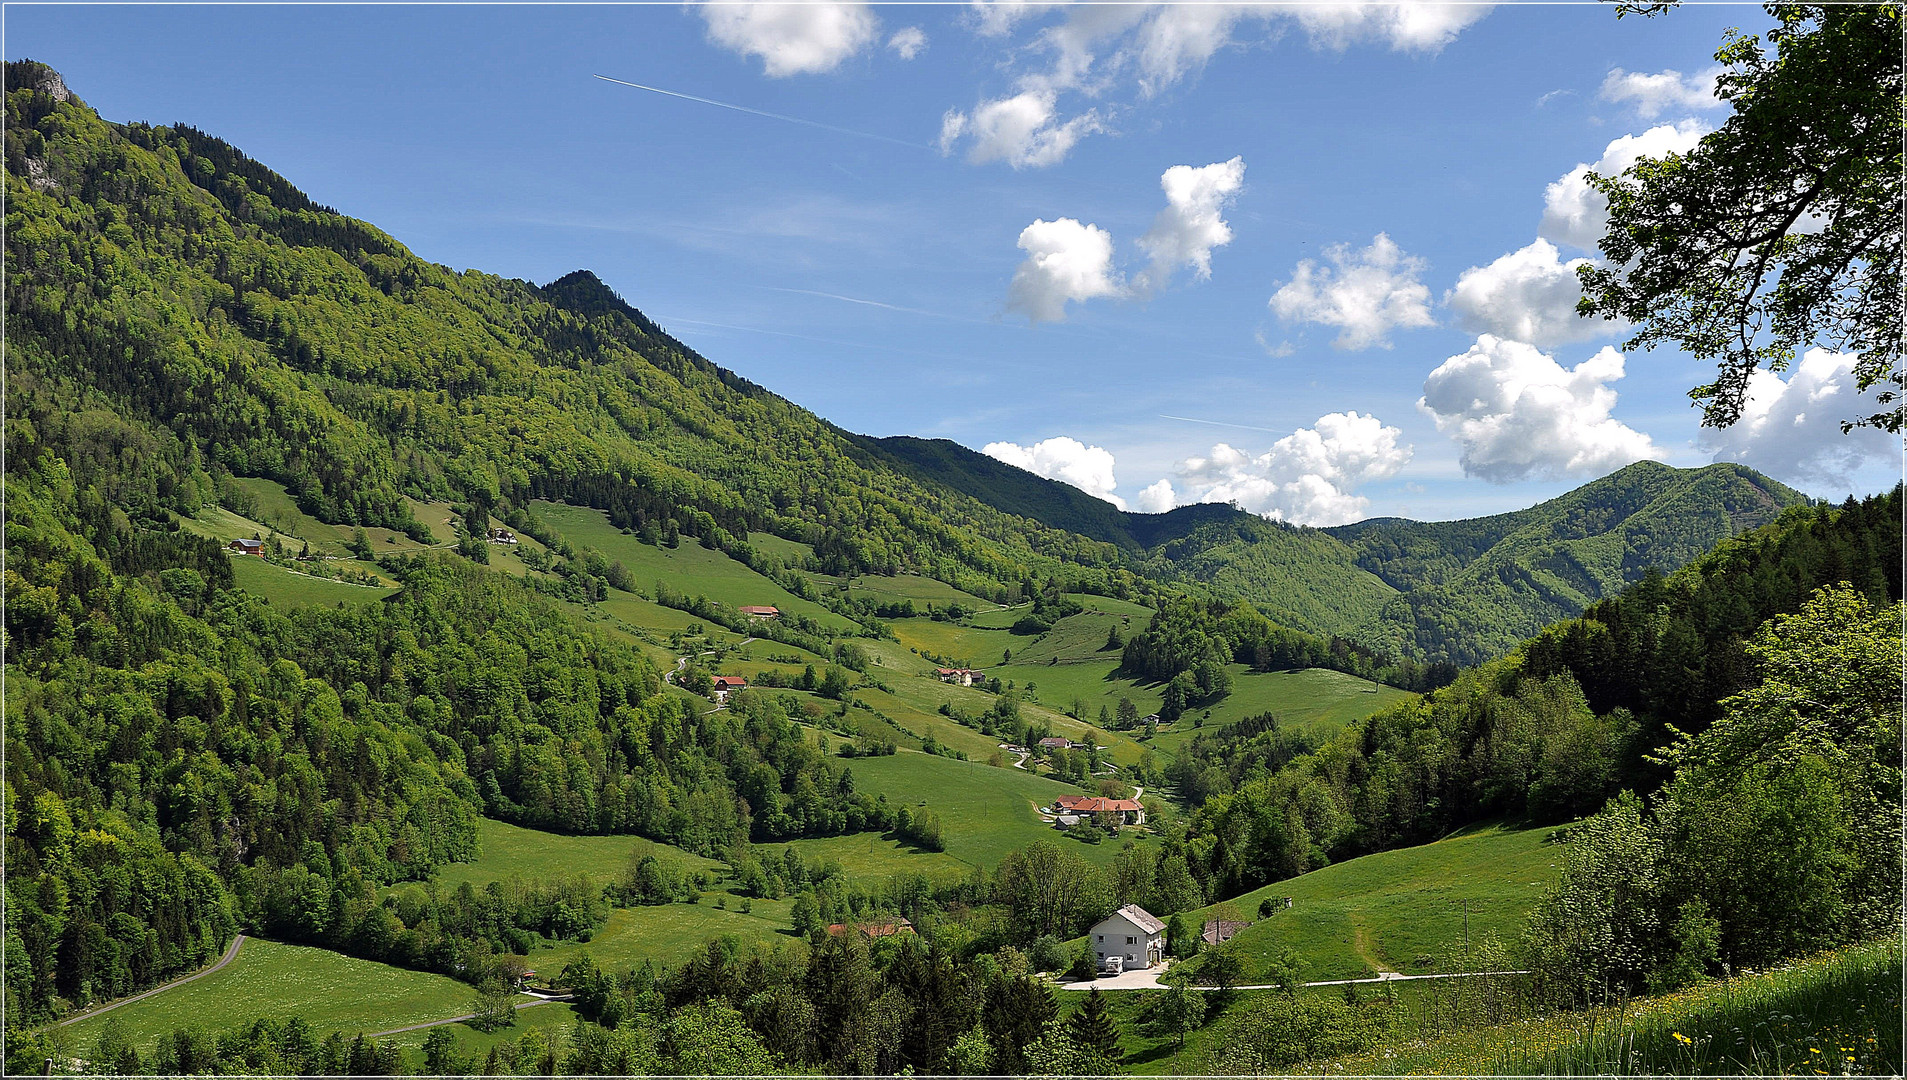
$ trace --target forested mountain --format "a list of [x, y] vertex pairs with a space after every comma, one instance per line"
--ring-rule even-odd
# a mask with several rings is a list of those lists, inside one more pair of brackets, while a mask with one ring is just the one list
[[1313, 634], [1342, 636], [1399, 659], [1478, 663], [1640, 578], [1648, 568], [1670, 571], [1732, 535], [1768, 522], [1805, 496], [1744, 466], [1724, 463], [1688, 470], [1643, 461], [1526, 510], [1468, 520], [1426, 523], [1388, 517], [1319, 530], [1269, 521], [1227, 504], [1195, 504], [1157, 515], [1125, 512], [1067, 485], [1042, 478], [951, 442], [901, 437], [860, 440], [888, 456], [903, 471], [972, 495], [997, 509], [1120, 546], [1145, 575], [1160, 580], [1198, 583], [1221, 597], [1258, 603], [1273, 619]]
[[1575, 615], [1590, 604], [1640, 580], [1651, 569], [1668, 572], [1712, 548], [1718, 541], [1772, 521], [1784, 508], [1806, 501], [1799, 493], [1744, 466], [1722, 463], [1685, 471], [1655, 462], [1639, 462], [1530, 509], [1483, 518], [1435, 523], [1375, 519], [1325, 530], [1351, 547], [1357, 564], [1401, 592], [1347, 634], [1378, 650], [1430, 652], [1463, 663], [1479, 663], [1502, 652], [1549, 623]]
[[425, 263], [378, 229], [316, 205], [282, 178], [215, 138], [190, 128], [108, 124], [69, 93], [50, 70], [27, 61], [9, 67], [9, 361], [18, 416], [106, 409], [138, 425], [187, 486], [166, 499], [213, 499], [225, 475], [264, 476], [284, 483], [316, 518], [416, 532], [400, 494], [493, 506], [543, 497], [599, 506], [624, 525], [666, 524], [723, 549], [736, 550], [751, 530], [811, 543], [829, 572], [924, 572], [988, 596], [1037, 568], [1107, 568], [1119, 560], [1116, 547], [1002, 513], [959, 491], [899, 474], [820, 418], [699, 357], [582, 271], [544, 287]]

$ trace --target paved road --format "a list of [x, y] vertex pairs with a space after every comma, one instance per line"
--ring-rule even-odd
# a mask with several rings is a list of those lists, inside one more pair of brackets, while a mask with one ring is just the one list
[[[1169, 970], [1168, 966], [1123, 972], [1119, 975], [1083, 981], [1059, 983], [1057, 989], [1083, 991], [1097, 987], [1104, 990], [1161, 990], [1170, 988], [1158, 980]], [[1339, 980], [1314, 981], [1302, 984], [1307, 987], [1319, 987], [1488, 976], [1529, 974], [1529, 971], [1490, 971], [1415, 975], [1386, 972], [1375, 977]], [[1268, 990], [1281, 988], [1274, 984], [1248, 984], [1232, 987], [1237, 990]], [[1210, 989], [1193, 986], [1194, 989]]]
[[[367, 1034], [367, 1038], [381, 1038], [398, 1034], [466, 1021], [474, 1018], [476, 1014], [472, 1013], [449, 1018], [421, 1023]], [[514, 1004], [513, 1008], [517, 1010], [548, 1004], [553, 1002], [569, 1000], [570, 995], [539, 996], [536, 1000]]]
[[194, 973], [173, 980], [140, 994], [118, 1000], [59, 1021], [58, 1026], [63, 1026], [81, 1021], [147, 998], [203, 977], [219, 970], [231, 962], [237, 955], [241, 945], [246, 939], [245, 935], [237, 934], [226, 951], [216, 962]]

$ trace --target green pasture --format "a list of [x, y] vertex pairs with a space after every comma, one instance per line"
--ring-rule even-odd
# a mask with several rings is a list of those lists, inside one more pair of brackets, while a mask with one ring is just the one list
[[[569, 1030], [577, 1018], [575, 1010], [566, 1002], [547, 1002], [516, 1011], [514, 1025], [489, 1033], [481, 1032], [463, 1023], [443, 1025], [452, 1034], [452, 1053], [457, 1056], [482, 1058], [487, 1055], [492, 1047], [500, 1043], [513, 1042], [532, 1030], [540, 1030], [548, 1034]], [[403, 1033], [389, 1037], [392, 1043], [410, 1052], [411, 1067], [421, 1071], [423, 1063], [421, 1049], [427, 1037], [436, 1029], [428, 1028]]]
[[[747, 940], [767, 942], [792, 941], [792, 898], [751, 900], [751, 913], [740, 912], [741, 898], [727, 893], [710, 893], [694, 904], [679, 903], [616, 908], [587, 943], [564, 943], [532, 955], [529, 960], [538, 972], [556, 973], [573, 958], [587, 952], [599, 966], [614, 970], [636, 967], [646, 959], [660, 966], [676, 966], [707, 941], [731, 935]], [[714, 906], [718, 898], [727, 906], [723, 910]]]
[[[1233, 692], [1210, 707], [1190, 710], [1174, 725], [1158, 734], [1151, 743], [1163, 751], [1174, 751], [1201, 726], [1210, 729], [1270, 711], [1292, 730], [1306, 730], [1325, 735], [1415, 695], [1333, 670], [1318, 668], [1256, 674], [1244, 665], [1231, 665]], [[1153, 710], [1142, 706], [1141, 715]]]
[[798, 598], [779, 585], [717, 551], [710, 550], [687, 538], [678, 548], [652, 547], [612, 526], [602, 510], [540, 501], [534, 504], [535, 515], [557, 528], [573, 545], [593, 547], [612, 560], [619, 561], [646, 590], [652, 590], [655, 581], [667, 581], [671, 588], [691, 596], [700, 595], [734, 606], [767, 605], [807, 615], [823, 625], [852, 630], [856, 624], [814, 603]]
[[842, 585], [846, 595], [870, 597], [878, 601], [893, 603], [911, 600], [919, 607], [931, 606], [943, 607], [956, 602], [971, 609], [991, 606], [988, 601], [957, 589], [936, 579], [915, 575], [880, 576], [874, 575], [863, 575], [844, 580]]
[[[921, 676], [889, 678], [885, 680], [895, 696], [922, 712], [936, 714], [944, 702], [972, 715], [984, 713], [993, 707], [997, 697], [985, 691], [943, 682], [930, 674]], [[1046, 723], [1055, 734], [1082, 742], [1089, 733], [1111, 761], [1124, 765], [1137, 764], [1145, 749], [1128, 734], [1105, 731], [1088, 722], [1076, 720], [1041, 702], [1022, 700], [1022, 716], [1030, 721]], [[937, 731], [960, 727], [949, 718], [940, 717], [932, 729]], [[997, 747], [997, 741], [987, 741], [987, 754]]]
[[785, 565], [793, 567], [805, 565], [813, 556], [813, 550], [810, 545], [797, 541], [786, 539], [768, 532], [750, 532], [747, 536], [747, 541], [750, 546], [781, 561]]
[[260, 1017], [277, 1020], [301, 1015], [317, 1033], [379, 1031], [468, 1013], [477, 993], [468, 985], [445, 976], [412, 971], [321, 949], [247, 938], [234, 961], [218, 971], [137, 1002], [74, 1023], [66, 1029], [80, 1048], [90, 1047], [109, 1018], [118, 1020], [142, 1052], [149, 1052], [159, 1038], [183, 1027], [218, 1033]]
[[252, 556], [231, 556], [235, 584], [244, 590], [267, 600], [276, 607], [335, 606], [340, 603], [358, 604], [379, 600], [395, 592], [397, 588], [358, 585], [299, 573]]
[[621, 877], [634, 861], [649, 853], [686, 869], [722, 870], [723, 864], [653, 840], [634, 836], [572, 836], [529, 829], [486, 818], [478, 822], [479, 856], [474, 862], [446, 864], [438, 868], [435, 880], [448, 889], [467, 881], [479, 889], [490, 882], [519, 878], [530, 881], [586, 875], [600, 884]]
[[998, 664], [1004, 651], [1021, 648], [1033, 639], [1014, 635], [1003, 629], [981, 629], [954, 623], [923, 618], [892, 620], [889, 626], [902, 645], [919, 652], [961, 662], [958, 666], [967, 666], [989, 670]]
[[919, 852], [899, 842], [871, 832], [856, 835], [793, 840], [789, 842], [804, 858], [836, 863], [852, 878], [859, 880], [887, 878], [899, 874], [920, 874], [937, 881], [964, 877], [971, 870], [967, 864], [946, 853]]
[[[992, 867], [1008, 854], [1039, 840], [1053, 841], [1096, 863], [1109, 863], [1124, 840], [1088, 845], [1066, 838], [1041, 821], [1035, 807], [1049, 804], [1059, 795], [1079, 792], [1077, 788], [1022, 770], [905, 751], [890, 756], [862, 758], [849, 762], [857, 790], [883, 794], [891, 805], [916, 808], [924, 804], [940, 818], [947, 855], [971, 866]], [[1125, 835], [1137, 839], [1142, 834], [1128, 829]]]
[[[1230, 943], [1245, 961], [1247, 983], [1263, 977], [1268, 959], [1284, 948], [1294, 949], [1304, 961], [1307, 981], [1360, 977], [1382, 970], [1410, 973], [1468, 970], [1465, 948], [1466, 907], [1470, 940], [1475, 944], [1492, 935], [1505, 944], [1515, 941], [1543, 888], [1554, 881], [1561, 849], [1546, 841], [1557, 827], [1519, 828], [1488, 825], [1430, 844], [1364, 856], [1280, 882], [1184, 916], [1202, 923], [1223, 906], [1233, 917], [1254, 922]], [[1293, 906], [1261, 919], [1258, 907], [1265, 898], [1293, 897]]]

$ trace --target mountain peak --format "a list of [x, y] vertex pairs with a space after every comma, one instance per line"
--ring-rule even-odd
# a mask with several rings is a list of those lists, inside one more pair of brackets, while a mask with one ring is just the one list
[[28, 59], [6, 63], [5, 82], [8, 89], [27, 87], [45, 95], [57, 102], [74, 102], [78, 100], [67, 87], [60, 73], [49, 65]]

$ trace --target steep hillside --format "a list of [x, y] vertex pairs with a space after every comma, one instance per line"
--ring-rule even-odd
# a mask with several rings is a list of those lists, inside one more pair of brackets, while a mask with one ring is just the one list
[[820, 568], [832, 573], [920, 571], [988, 596], [1061, 563], [1104, 568], [1118, 560], [1116, 548], [1001, 512], [953, 488], [913, 480], [816, 416], [701, 358], [582, 270], [545, 287], [427, 263], [375, 228], [315, 204], [285, 180], [225, 143], [190, 128], [106, 123], [42, 65], [22, 61], [8, 66], [8, 324], [14, 415], [31, 417], [47, 441], [98, 454], [89, 411], [131, 422], [167, 471], [185, 479], [167, 498], [213, 502], [232, 476], [261, 476], [285, 483], [306, 513], [325, 521], [422, 533], [404, 499], [453, 499], [485, 510], [548, 498], [605, 508], [619, 526], [685, 534], [732, 552], [754, 531], [812, 545]]

